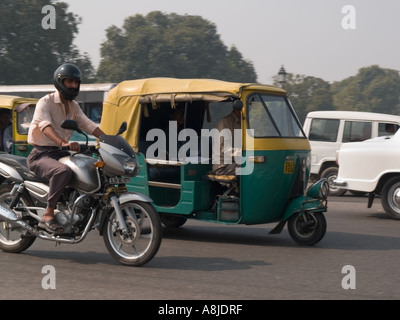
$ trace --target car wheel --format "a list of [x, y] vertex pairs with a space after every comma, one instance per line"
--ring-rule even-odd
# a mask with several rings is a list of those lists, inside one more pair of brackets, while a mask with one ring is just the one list
[[389, 179], [384, 185], [381, 192], [381, 202], [384, 209], [387, 214], [393, 219], [400, 220], [400, 176], [396, 176]]
[[324, 170], [321, 174], [321, 178], [326, 178], [329, 184], [330, 190], [329, 195], [332, 196], [340, 196], [344, 194], [348, 190], [338, 188], [337, 186], [333, 184], [333, 181], [337, 178], [338, 172], [338, 168], [336, 167], [328, 167], [328, 168]]

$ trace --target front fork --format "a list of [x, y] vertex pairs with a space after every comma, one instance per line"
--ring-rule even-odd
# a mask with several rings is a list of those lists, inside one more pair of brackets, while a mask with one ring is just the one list
[[110, 197], [111, 203], [116, 213], [116, 216], [119, 227], [121, 230], [123, 234], [128, 234], [128, 228], [126, 224], [124, 216], [120, 207], [118, 198], [115, 194]]

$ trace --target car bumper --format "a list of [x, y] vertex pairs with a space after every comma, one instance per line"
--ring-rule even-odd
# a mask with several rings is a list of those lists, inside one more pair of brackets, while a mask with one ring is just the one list
[[346, 188], [348, 185], [347, 181], [339, 179], [335, 179], [337, 180], [333, 180], [333, 185], [335, 185], [337, 187], [342, 188]]

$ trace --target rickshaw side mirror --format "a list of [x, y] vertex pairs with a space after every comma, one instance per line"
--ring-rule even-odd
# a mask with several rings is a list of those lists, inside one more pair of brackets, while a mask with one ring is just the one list
[[238, 99], [234, 101], [233, 104], [233, 108], [234, 110], [238, 110], [241, 111], [243, 107], [243, 102], [240, 100]]

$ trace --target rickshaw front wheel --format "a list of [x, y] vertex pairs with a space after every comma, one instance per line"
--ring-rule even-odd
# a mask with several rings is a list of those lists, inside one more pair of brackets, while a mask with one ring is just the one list
[[313, 213], [308, 211], [301, 214], [294, 214], [288, 221], [288, 231], [292, 239], [297, 243], [303, 245], [313, 245], [319, 242], [324, 236], [326, 232], [327, 225], [325, 216], [321, 212]]

